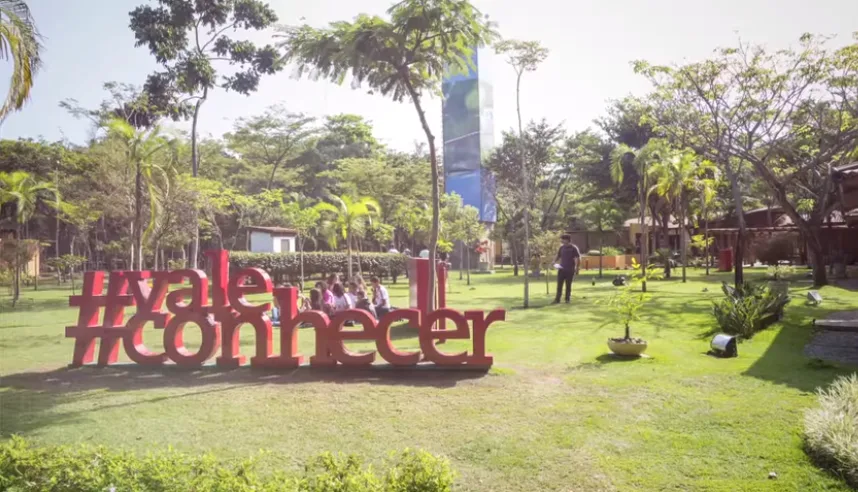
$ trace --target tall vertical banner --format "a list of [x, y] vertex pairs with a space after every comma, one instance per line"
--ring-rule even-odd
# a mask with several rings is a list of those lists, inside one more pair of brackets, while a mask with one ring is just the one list
[[443, 96], [442, 119], [443, 117], [444, 165], [445, 193], [455, 192], [461, 196], [465, 205], [470, 205], [480, 210], [480, 221], [491, 224], [497, 221], [497, 206], [494, 196], [495, 181], [493, 176], [483, 165], [483, 161], [491, 151], [494, 144], [493, 111], [493, 98], [492, 87], [480, 65], [479, 52], [475, 50], [472, 59], [472, 66], [466, 74], [458, 73], [450, 73], [444, 78], [442, 86]]

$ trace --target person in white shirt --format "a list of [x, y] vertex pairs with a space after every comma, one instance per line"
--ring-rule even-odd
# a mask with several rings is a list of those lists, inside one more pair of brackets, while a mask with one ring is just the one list
[[378, 317], [381, 317], [390, 312], [391, 308], [389, 295], [387, 290], [380, 282], [379, 278], [375, 276], [371, 277], [371, 281], [373, 292], [373, 302]]
[[343, 287], [341, 283], [337, 283], [333, 285], [332, 293], [334, 298], [333, 307], [333, 312], [336, 313], [344, 311], [350, 309], [354, 308], [354, 304], [350, 300], [345, 294]]
[[395, 245], [391, 245], [389, 250], [388, 253], [397, 254], [400, 252], [396, 249]]
[[357, 293], [359, 290], [359, 286], [357, 282], [353, 281], [349, 283], [349, 290], [344, 294], [348, 299], [349, 303], [354, 307], [357, 303]]

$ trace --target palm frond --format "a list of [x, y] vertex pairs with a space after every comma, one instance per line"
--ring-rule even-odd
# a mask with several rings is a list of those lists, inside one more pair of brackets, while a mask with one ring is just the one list
[[11, 112], [22, 108], [29, 98], [35, 76], [41, 66], [40, 52], [42, 48], [40, 41], [41, 39], [26, 3], [20, 0], [2, 0], [0, 4], [0, 58], [12, 60], [12, 73], [10, 79], [9, 90], [0, 111], [0, 122]]

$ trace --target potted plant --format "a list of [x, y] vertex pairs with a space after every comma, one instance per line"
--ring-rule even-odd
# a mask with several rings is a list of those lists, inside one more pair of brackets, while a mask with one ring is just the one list
[[778, 293], [788, 293], [789, 287], [789, 278], [795, 273], [795, 269], [790, 265], [782, 265], [778, 264], [768, 268], [767, 275], [770, 281], [769, 286], [772, 291]]
[[624, 336], [620, 338], [608, 338], [608, 347], [614, 354], [622, 356], [640, 356], [648, 347], [647, 342], [640, 338], [632, 338], [631, 333], [631, 323], [640, 320], [640, 310], [650, 298], [648, 294], [641, 290], [640, 285], [643, 279], [653, 279], [658, 277], [651, 271], [643, 272], [640, 264], [633, 257], [631, 267], [633, 272], [630, 276], [630, 280], [625, 286], [619, 287], [617, 293], [610, 298], [607, 302], [614, 310], [625, 329]]

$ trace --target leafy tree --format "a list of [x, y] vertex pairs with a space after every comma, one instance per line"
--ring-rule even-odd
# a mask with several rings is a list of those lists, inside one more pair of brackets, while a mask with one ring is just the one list
[[343, 194], [343, 190], [336, 190], [338, 181], [334, 174], [344, 159], [373, 159], [382, 148], [372, 133], [372, 125], [361, 116], [352, 114], [338, 114], [325, 117], [325, 122], [314, 145], [307, 149], [294, 161], [300, 168], [305, 188], [304, 193], [309, 197], [322, 198], [331, 194]]
[[[24, 226], [28, 223], [35, 213], [39, 204], [43, 204], [50, 207], [59, 202], [58, 193], [55, 187], [50, 182], [40, 181], [27, 172], [20, 171], [10, 173], [0, 172], [0, 206], [9, 203], [14, 207], [14, 214], [16, 225], [16, 249], [24, 240]], [[21, 267], [20, 254], [15, 254], [13, 304], [20, 298], [20, 279]]]
[[672, 153], [667, 159], [662, 159], [653, 166], [652, 173], [654, 182], [653, 186], [659, 195], [668, 199], [679, 227], [679, 244], [682, 266], [682, 280], [684, 284], [687, 280], [686, 274], [687, 262], [687, 247], [685, 240], [687, 229], [687, 222], [689, 195], [694, 188], [700, 172], [698, 168], [698, 158], [691, 152]]
[[[589, 202], [584, 205], [582, 216], [589, 227], [592, 227], [599, 231], [599, 278], [603, 277], [603, 261], [602, 257], [604, 237], [604, 230], [614, 230], [622, 226], [625, 219], [625, 215], [619, 207], [616, 202], [610, 199], [600, 199]], [[555, 245], [558, 236], [555, 232], [553, 238]]]
[[814, 268], [814, 283], [821, 286], [827, 282], [819, 231], [837, 203], [830, 171], [832, 167], [851, 158], [858, 140], [857, 108], [854, 102], [858, 97], [858, 43], [833, 52], [825, 50], [822, 42], [811, 35], [803, 35], [798, 48], [767, 53], [763, 48], [742, 44], [737, 48], [719, 50], [714, 59], [674, 67], [654, 66], [644, 62], [636, 62], [636, 71], [645, 75], [654, 84], [655, 92], [651, 97], [654, 119], [667, 136], [717, 164], [730, 181], [739, 225], [736, 260], [736, 283], [741, 285], [743, 244], [746, 232], [739, 175], [743, 164], [749, 163], [796, 225], [807, 244]]
[[321, 227], [326, 231], [330, 245], [336, 247], [338, 237], [345, 239], [348, 253], [348, 277], [353, 278], [352, 257], [353, 241], [356, 236], [362, 236], [374, 216], [378, 216], [381, 211], [380, 206], [373, 198], [365, 197], [357, 199], [347, 196], [338, 197], [331, 197], [331, 203], [318, 203], [315, 208], [325, 218]]
[[[429, 247], [429, 264], [435, 264], [440, 225], [440, 206], [439, 173], [435, 141], [423, 107], [423, 96], [437, 91], [442, 77], [451, 70], [463, 72], [469, 70], [474, 49], [493, 42], [496, 35], [487, 19], [468, 0], [404, 0], [393, 5], [388, 11], [389, 19], [363, 14], [357, 16], [353, 22], [343, 21], [333, 23], [326, 29], [317, 29], [307, 25], [285, 28], [283, 45], [286, 51], [285, 59], [296, 62], [300, 74], [309, 72], [340, 84], [350, 75], [356, 85], [366, 84], [371, 92], [378, 92], [397, 101], [410, 99], [416, 110], [428, 144], [432, 183], [432, 224]], [[429, 306], [435, 306], [435, 277], [434, 270], [428, 281]]]
[[80, 105], [78, 99], [70, 98], [61, 101], [59, 105], [77, 119], [86, 119], [92, 123], [91, 139], [95, 139], [100, 130], [108, 130], [109, 124], [114, 118], [121, 118], [135, 128], [153, 128], [163, 117], [168, 117], [175, 121], [187, 118], [191, 112], [191, 105], [182, 102], [179, 95], [173, 90], [168, 90], [157, 96], [141, 90], [137, 85], [115, 82], [107, 82], [103, 84], [103, 89], [109, 93], [109, 97], [101, 102], [97, 108], [86, 108]]
[[282, 210], [288, 225], [297, 232], [299, 241], [300, 261], [300, 283], [302, 291], [304, 287], [304, 248], [306, 239], [312, 235], [320, 225], [321, 216], [318, 208], [308, 207], [297, 201], [293, 201], [282, 206]]
[[[562, 234], [556, 231], [542, 231], [533, 238], [534, 253], [532, 259], [536, 271], [542, 270], [545, 275], [546, 294], [550, 294], [550, 279], [551, 275], [548, 273], [552, 270], [558, 247], [558, 239]], [[601, 274], [601, 263], [600, 265], [600, 276]]]
[[[272, 46], [259, 47], [250, 41], [231, 38], [224, 33], [230, 30], [262, 30], [275, 24], [278, 20], [274, 10], [260, 0], [214, 0], [204, 1], [182, 0], [157, 0], [157, 6], [141, 5], [130, 12], [130, 26], [135, 36], [137, 46], [146, 46], [165, 70], [150, 75], [144, 87], [151, 99], [163, 99], [176, 92], [189, 96], [181, 103], [195, 101], [192, 117], [191, 141], [192, 151], [192, 176], [197, 177], [199, 170], [197, 146], [197, 126], [201, 107], [207, 98], [210, 90], [219, 87], [246, 95], [256, 90], [262, 75], [273, 74], [283, 68], [278, 51]], [[191, 265], [196, 269], [199, 249], [199, 231], [197, 227], [191, 249]], [[218, 71], [215, 67], [218, 62], [225, 63], [234, 70], [218, 80]]]
[[109, 136], [121, 143], [125, 150], [126, 161], [130, 167], [134, 169], [134, 197], [133, 246], [130, 255], [132, 265], [136, 262], [136, 270], [143, 270], [143, 248], [144, 238], [143, 215], [144, 186], [149, 192], [150, 217], [146, 229], [148, 234], [154, 226], [154, 219], [156, 203], [153, 194], [155, 175], [159, 173], [163, 174], [166, 171], [155, 162], [155, 158], [158, 154], [169, 150], [171, 142], [160, 135], [160, 128], [156, 126], [150, 130], [137, 130], [124, 120], [116, 118], [109, 123]]
[[40, 37], [27, 4], [21, 0], [0, 0], [0, 58], [12, 60], [12, 71], [7, 95], [0, 109], [0, 122], [11, 112], [21, 109], [28, 99], [34, 82], [34, 78], [41, 66], [40, 52], [42, 47], [40, 43]]
[[[526, 152], [524, 144], [524, 132], [522, 126], [520, 99], [520, 89], [522, 76], [526, 72], [534, 72], [547, 57], [549, 51], [540, 45], [538, 41], [503, 40], [495, 46], [497, 53], [507, 55], [507, 61], [512, 67], [516, 74], [516, 104], [518, 124], [519, 146], [519, 166], [521, 174], [522, 190], [525, 196], [530, 196], [529, 179], [525, 162]], [[530, 236], [529, 203], [526, 203], [523, 209], [524, 241], [524, 307], [527, 308], [529, 304], [529, 289], [528, 266], [530, 255], [529, 246]]]
[[272, 188], [278, 168], [287, 165], [302, 153], [306, 144], [318, 131], [312, 126], [316, 119], [300, 113], [290, 113], [281, 105], [275, 105], [268, 108], [264, 114], [246, 119], [241, 118], [236, 121], [234, 132], [223, 135], [230, 148], [239, 154], [244, 159], [256, 165], [261, 165], [272, 168], [266, 186], [267, 190]]
[[666, 157], [670, 151], [665, 142], [661, 140], [655, 139], [650, 141], [642, 148], [637, 150], [624, 144], [619, 145], [612, 154], [612, 165], [611, 169], [613, 180], [619, 185], [623, 184], [628, 174], [626, 169], [631, 170], [636, 178], [639, 200], [641, 237], [640, 246], [641, 287], [643, 292], [647, 290], [648, 236], [646, 217], [650, 188], [648, 177], [651, 173], [652, 166]]

